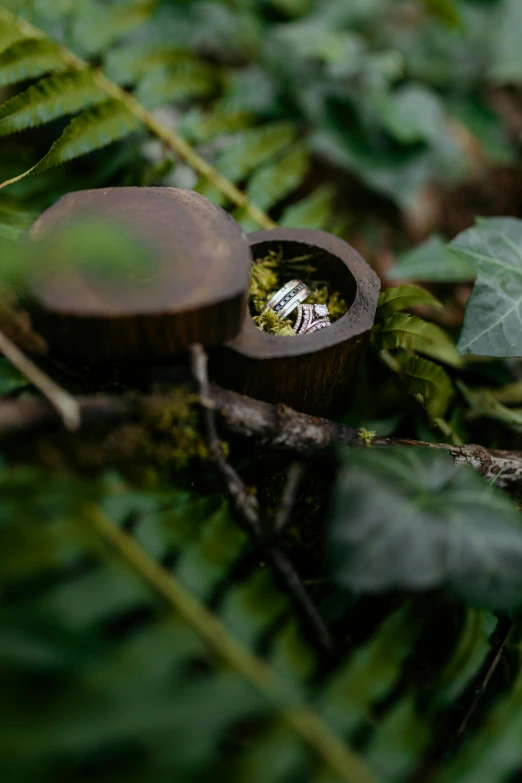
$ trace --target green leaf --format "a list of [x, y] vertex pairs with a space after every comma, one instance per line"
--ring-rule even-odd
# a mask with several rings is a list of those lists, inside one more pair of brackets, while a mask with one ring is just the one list
[[458, 257], [448, 249], [447, 242], [436, 233], [423, 243], [398, 257], [396, 265], [389, 272], [389, 278], [395, 280], [416, 280], [420, 282], [461, 282], [475, 279], [475, 272], [472, 266], [464, 260]]
[[75, 70], [54, 76], [47, 77], [20, 94], [13, 97], [0, 107], [0, 135], [5, 135], [31, 127], [37, 126], [68, 114], [72, 114], [83, 108], [106, 99], [106, 93], [98, 86], [92, 73], [86, 70]]
[[522, 80], [522, 52], [520, 48], [520, 38], [519, 33], [522, 23], [522, 7], [518, 0], [504, 0], [499, 7], [497, 21], [495, 27], [491, 32], [491, 39], [492, 53], [489, 74], [490, 78], [501, 84], [519, 84]]
[[111, 44], [125, 36], [148, 20], [152, 15], [155, 5], [154, 0], [122, 0], [109, 4], [98, 3], [95, 8], [89, 7], [75, 19], [72, 32], [75, 43], [80, 45], [91, 55], [108, 49]]
[[288, 195], [300, 185], [306, 174], [309, 163], [308, 155], [305, 146], [297, 145], [282, 157], [273, 162], [268, 164], [257, 170], [249, 181], [246, 191], [248, 195], [257, 206], [264, 210], [268, 210]]
[[396, 358], [400, 365], [400, 374], [408, 393], [419, 397], [431, 420], [443, 418], [455, 392], [450, 378], [443, 368], [427, 359], [419, 357], [413, 357], [405, 354]]
[[333, 572], [339, 584], [354, 592], [376, 592], [395, 589], [428, 590], [444, 587], [473, 604], [500, 609], [507, 609], [522, 605], [522, 528], [518, 511], [510, 499], [486, 482], [469, 466], [455, 466], [451, 456], [438, 450], [404, 448], [400, 449], [359, 449], [348, 452], [336, 486], [329, 541]]
[[445, 764], [433, 777], [433, 783], [507, 783], [515, 780], [520, 768], [520, 737], [522, 730], [522, 676], [519, 663], [517, 677], [512, 687], [497, 700], [493, 704], [490, 710], [480, 723], [478, 732], [460, 748], [458, 753]]
[[57, 44], [47, 39], [27, 39], [13, 45], [0, 55], [0, 86], [4, 86], [40, 76], [51, 71], [56, 72], [67, 68]]
[[18, 177], [20, 179], [30, 174], [35, 174], [103, 147], [125, 137], [140, 127], [139, 121], [118, 101], [111, 100], [87, 110], [71, 120], [64, 130], [60, 138], [56, 140], [47, 154], [33, 167]]
[[382, 320], [395, 313], [403, 311], [416, 306], [427, 306], [439, 310], [443, 308], [441, 302], [425, 289], [413, 285], [405, 284], [400, 286], [388, 288], [380, 293], [376, 316], [376, 320]]
[[249, 173], [262, 164], [270, 160], [295, 140], [295, 129], [289, 123], [278, 123], [263, 126], [245, 131], [239, 135], [237, 141], [233, 144], [220, 155], [216, 163], [217, 167], [221, 173], [233, 182], [237, 182], [245, 178]]
[[442, 100], [437, 96], [435, 92], [423, 86], [415, 84], [408, 84], [392, 92], [384, 95], [378, 103], [379, 114], [383, 125], [389, 133], [402, 143], [407, 144], [413, 144], [426, 141], [436, 141], [440, 134], [444, 132], [444, 113]]
[[478, 389], [470, 387], [459, 381], [457, 384], [459, 389], [463, 395], [470, 408], [469, 418], [484, 418], [500, 422], [510, 429], [515, 432], [522, 432], [522, 408], [514, 408], [508, 407], [498, 400], [490, 390], [486, 389]]
[[139, 83], [135, 97], [149, 109], [154, 109], [167, 104], [192, 98], [209, 96], [216, 88], [216, 69], [201, 61], [195, 60], [186, 60], [168, 68], [159, 68], [149, 71]]
[[499, 357], [522, 357], [522, 221], [514, 218], [479, 219], [476, 226], [459, 234], [449, 247], [455, 254], [473, 267], [477, 274], [477, 279], [466, 308], [462, 333], [457, 347], [461, 353]]
[[376, 629], [367, 643], [360, 646], [346, 662], [342, 664], [320, 695], [319, 700], [323, 714], [330, 724], [345, 735], [351, 734], [365, 724], [371, 714], [372, 708], [388, 695], [400, 680], [403, 665], [406, 659], [411, 653], [422, 627], [422, 618], [414, 611], [411, 605], [389, 615], [381, 626]]
[[309, 195], [300, 201], [287, 207], [284, 211], [279, 222], [281, 226], [286, 227], [308, 228], [317, 229], [325, 229], [332, 215], [335, 192], [331, 185], [325, 185], [318, 188]]
[[434, 324], [414, 316], [402, 313], [396, 313], [373, 328], [372, 336], [378, 348], [392, 350], [400, 348], [419, 352], [454, 367], [462, 365], [462, 360], [452, 340], [441, 328]]
[[[297, 146], [281, 158], [258, 169], [249, 180], [246, 192], [251, 201], [262, 209], [267, 211], [293, 191], [300, 185], [308, 169], [309, 161], [306, 149], [301, 146]], [[244, 230], [253, 231], [257, 229], [257, 224], [247, 216], [243, 210], [239, 210], [233, 215], [241, 224]]]
[[2, 15], [0, 18], [0, 53], [17, 42], [21, 41], [29, 37], [27, 33], [21, 29], [18, 25], [12, 23], [11, 20], [6, 18]]
[[[244, 536], [219, 499], [199, 497], [180, 491], [126, 494], [125, 487], [118, 486], [104, 504], [118, 519], [117, 525], [95, 504], [101, 485], [20, 468], [0, 476], [0, 574], [4, 599], [0, 608], [0, 651], [2, 675], [1, 720], [9, 729], [4, 738], [8, 763], [15, 763], [20, 780], [52, 778], [59, 772], [63, 780], [97, 769], [102, 774], [110, 758], [111, 780], [140, 783], [145, 779], [241, 779], [237, 771], [255, 768], [257, 777], [245, 779], [280, 782], [299, 773], [303, 765], [320, 763], [338, 779], [358, 783], [374, 783], [374, 778], [357, 755], [337, 737], [313, 708], [306, 705], [303, 684], [284, 679], [239, 641], [229, 628], [233, 626], [256, 645], [280, 630], [271, 624], [275, 606], [289, 600], [273, 586], [269, 569], [244, 569]], [[274, 752], [266, 755], [270, 735], [282, 740], [285, 776], [268, 777], [273, 768]], [[40, 690], [38, 701], [24, 718], [27, 682], [51, 682], [53, 687]], [[196, 597], [213, 598], [226, 585], [223, 620]], [[249, 725], [248, 741], [237, 743], [238, 726]], [[173, 560], [173, 574], [155, 560]], [[226, 580], [230, 568], [235, 577]]]
[[3, 397], [13, 392], [17, 392], [28, 387], [29, 385], [29, 381], [17, 371], [7, 359], [3, 358], [0, 361], [0, 397]]
[[[11, 240], [17, 239], [31, 224], [37, 216], [37, 213], [24, 209], [21, 205], [16, 202], [4, 201], [0, 202], [0, 237]], [[0, 267], [3, 271], [4, 263]]]
[[453, 0], [420, 0], [422, 2], [432, 15], [450, 27], [457, 27], [462, 25], [462, 20], [458, 9]]
[[168, 66], [176, 66], [183, 61], [196, 61], [194, 55], [187, 51], [174, 46], [139, 42], [129, 44], [111, 49], [106, 53], [104, 71], [111, 80], [121, 84], [133, 84], [153, 69]]

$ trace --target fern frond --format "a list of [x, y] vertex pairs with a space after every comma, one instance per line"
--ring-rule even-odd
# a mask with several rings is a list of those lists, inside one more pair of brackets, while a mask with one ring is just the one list
[[404, 662], [411, 651], [425, 621], [410, 607], [399, 610], [386, 619], [382, 626], [375, 631], [368, 643], [356, 650], [353, 657], [338, 671], [324, 689], [320, 698], [321, 711], [328, 723], [345, 736], [351, 733], [365, 723], [373, 705], [388, 694], [399, 680]]
[[177, 126], [177, 130], [188, 140], [198, 144], [207, 143], [223, 135], [231, 135], [245, 130], [253, 125], [254, 119], [252, 115], [244, 110], [228, 111], [215, 109], [208, 113], [196, 107], [183, 113]]
[[522, 672], [518, 661], [519, 672], [511, 689], [494, 704], [483, 723], [479, 724], [479, 729], [473, 737], [466, 742], [457, 755], [446, 764], [432, 778], [435, 783], [487, 783], [491, 781], [495, 783], [509, 783], [516, 780], [520, 773], [520, 738], [522, 730]]
[[38, 215], [14, 203], [5, 202], [7, 203], [0, 203], [0, 237], [12, 240], [17, 239], [31, 224]]
[[149, 44], [140, 43], [136, 44], [129, 44], [111, 49], [107, 53], [104, 64], [106, 74], [112, 80], [119, 84], [133, 84], [153, 70], [168, 67], [174, 68], [183, 63], [197, 61], [193, 54], [177, 47], [158, 44]]
[[257, 659], [237, 642], [214, 616], [146, 553], [133, 539], [115, 525], [96, 508], [92, 508], [88, 517], [91, 525], [130, 567], [138, 575], [210, 645], [234, 671], [238, 672], [257, 690], [278, 708], [282, 718], [297, 735], [314, 749], [327, 765], [343, 780], [353, 783], [376, 783], [361, 758], [357, 756], [333, 734], [316, 714], [305, 706], [295, 705], [295, 696], [291, 697], [292, 704], [288, 704], [287, 687], [261, 660]]
[[376, 316], [376, 320], [382, 320], [397, 312], [400, 312], [416, 306], [428, 306], [441, 311], [443, 305], [431, 293], [418, 286], [406, 284], [395, 287], [391, 287], [380, 293]]
[[5, 135], [25, 129], [43, 124], [68, 114], [72, 114], [90, 105], [101, 102], [106, 99], [105, 93], [88, 70], [74, 70], [45, 78], [25, 91], [9, 100], [0, 107], [0, 135]]
[[399, 357], [400, 373], [406, 388], [408, 392], [421, 398], [424, 408], [432, 420], [443, 419], [449, 405], [454, 396], [454, 389], [450, 378], [442, 367], [427, 359], [405, 355]]
[[[112, 98], [119, 101], [151, 132], [182, 158], [202, 179], [212, 183], [213, 187], [226, 199], [237, 206], [245, 208], [251, 218], [262, 228], [272, 228], [275, 224], [270, 217], [254, 204], [249, 203], [247, 196], [234, 183], [201, 157], [181, 136], [158, 119], [131, 95], [98, 71], [92, 71], [90, 75], [96, 87], [100, 89], [104, 96], [100, 97], [93, 86], [93, 92], [97, 99], [89, 102], [101, 102], [105, 99]], [[44, 38], [46, 34], [24, 20], [17, 17], [0, 5], [0, 24], [9, 27], [16, 32], [11, 35], [11, 42], [26, 37]], [[89, 74], [87, 63], [61, 45], [60, 52], [64, 62], [69, 68], [77, 70], [78, 74]], [[32, 123], [32, 113], [29, 107], [14, 102], [22, 96], [17, 96], [8, 102], [11, 111], [17, 107], [27, 123], [27, 112], [29, 115], [29, 124]], [[0, 188], [8, 185], [21, 177], [0, 182]], [[28, 125], [14, 122], [15, 130]], [[7, 115], [7, 128], [13, 125]], [[0, 108], [0, 112], [5, 111], [5, 105]], [[65, 113], [60, 109], [58, 116]], [[85, 104], [76, 108], [86, 108]], [[37, 92], [36, 98], [42, 98]], [[59, 77], [64, 79], [65, 73]]]
[[318, 188], [308, 196], [297, 203], [293, 204], [286, 208], [281, 217], [279, 224], [285, 227], [300, 227], [316, 229], [325, 229], [330, 219], [332, 212], [335, 193], [334, 188], [330, 185], [325, 185]]
[[3, 15], [0, 19], [0, 53], [12, 45], [29, 37], [27, 33], [17, 25], [7, 16], [4, 19]]
[[139, 128], [140, 124], [133, 115], [128, 112], [122, 104], [116, 101], [108, 101], [83, 112], [71, 120], [60, 137], [52, 146], [48, 153], [33, 167], [12, 180], [11, 183], [19, 180], [30, 174], [35, 174], [103, 147], [123, 138]]
[[[259, 168], [249, 180], [246, 192], [251, 201], [264, 210], [268, 211], [298, 187], [306, 174], [309, 164], [309, 158], [305, 148], [300, 144], [280, 158]], [[240, 223], [245, 231], [252, 231], [256, 230], [256, 225], [243, 210], [239, 210], [234, 213], [235, 218]]]
[[30, 78], [34, 78], [50, 72], [58, 72], [67, 68], [61, 55], [58, 45], [47, 39], [39, 39], [26, 39], [13, 44], [0, 55], [0, 86], [7, 86]]
[[216, 85], [215, 70], [207, 64], [197, 60], [187, 60], [179, 63], [173, 68], [162, 68], [153, 70], [146, 75], [140, 83], [136, 91], [136, 99], [150, 110], [174, 102], [197, 97], [204, 97], [212, 93]]
[[245, 131], [239, 136], [238, 140], [220, 155], [216, 164], [219, 171], [232, 182], [239, 182], [243, 180], [255, 169], [275, 156], [295, 140], [295, 128], [287, 123], [273, 123]]
[[298, 145], [282, 157], [258, 169], [250, 179], [246, 191], [248, 196], [263, 210], [268, 210], [291, 193], [296, 188], [300, 185], [308, 169], [309, 159], [305, 146]]
[[127, 1], [108, 4], [98, 2], [95, 7], [88, 7], [74, 21], [72, 35], [75, 42], [91, 55], [104, 51], [111, 45], [131, 32], [149, 19], [156, 5], [156, 0], [125, 0]]
[[451, 339], [443, 329], [432, 323], [412, 315], [401, 313], [397, 313], [375, 326], [372, 332], [372, 337], [378, 348], [392, 350], [400, 348], [420, 352], [434, 359], [454, 367], [459, 367], [462, 363], [462, 359]]

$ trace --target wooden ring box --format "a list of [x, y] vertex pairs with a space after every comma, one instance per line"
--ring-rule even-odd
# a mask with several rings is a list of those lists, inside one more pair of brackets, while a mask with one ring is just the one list
[[[246, 238], [237, 223], [224, 211], [193, 191], [156, 187], [123, 187], [68, 193], [41, 215], [30, 230], [30, 238], [36, 242], [47, 239], [58, 229], [75, 221], [99, 216], [123, 224], [147, 243], [155, 271], [143, 286], [124, 280], [117, 285], [98, 268], [97, 275], [86, 278], [74, 266], [60, 274], [35, 278], [31, 290], [34, 323], [48, 341], [51, 352], [71, 359], [120, 366], [132, 364], [136, 369], [173, 363], [175, 357], [197, 341], [210, 348], [212, 380], [262, 400], [285, 404], [307, 413], [327, 415], [343, 409], [356, 383], [356, 374], [372, 329], [380, 285], [375, 273], [347, 243], [322, 231], [280, 228], [253, 233]], [[307, 252], [313, 255], [311, 262], [350, 305], [348, 312], [329, 327], [306, 336], [290, 337], [262, 333], [254, 324], [247, 307], [251, 251], [256, 259], [279, 247], [287, 258]]]
[[326, 415], [347, 408], [351, 391], [355, 388], [357, 371], [371, 334], [379, 293], [379, 280], [374, 272], [351, 246], [335, 236], [322, 231], [303, 229], [278, 228], [252, 233], [248, 237], [254, 260], [266, 256], [269, 250], [282, 251], [284, 257], [289, 259], [307, 254], [312, 256], [310, 263], [317, 268], [320, 278], [329, 282], [334, 290], [339, 291], [349, 306], [348, 312], [329, 327], [308, 335], [296, 337], [283, 337], [263, 332], [256, 327], [249, 313], [245, 316], [240, 333], [219, 350], [219, 362], [214, 361], [215, 374], [221, 384], [238, 390], [250, 396], [274, 403], [282, 402], [298, 410], [316, 415]]

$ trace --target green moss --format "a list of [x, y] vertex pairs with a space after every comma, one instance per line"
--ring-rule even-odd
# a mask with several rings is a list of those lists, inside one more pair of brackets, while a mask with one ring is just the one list
[[274, 311], [270, 309], [261, 314], [252, 318], [257, 327], [262, 331], [274, 334], [278, 334], [284, 336], [296, 336], [293, 330], [291, 321], [289, 320], [280, 321]]
[[295, 277], [304, 281], [312, 288], [312, 294], [304, 301], [309, 304], [327, 304], [332, 322], [338, 319], [348, 311], [348, 305], [339, 292], [331, 289], [326, 281], [319, 282], [314, 278], [319, 270], [310, 263], [312, 256], [306, 255], [288, 259], [284, 258], [281, 246], [277, 251], [271, 249], [265, 257], [255, 260], [252, 265], [250, 281], [250, 309], [255, 325], [262, 331], [283, 336], [295, 336], [293, 329], [295, 313], [287, 320], [279, 322], [275, 313], [271, 309], [262, 314], [263, 308], [274, 293], [281, 288], [284, 283]]

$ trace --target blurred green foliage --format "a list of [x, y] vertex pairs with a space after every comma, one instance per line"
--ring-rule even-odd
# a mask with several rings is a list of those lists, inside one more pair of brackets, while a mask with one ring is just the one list
[[[37, 259], [21, 237], [39, 213], [65, 192], [92, 187], [158, 184], [195, 188], [230, 211], [247, 231], [276, 219], [281, 225], [325, 229], [358, 243], [385, 274], [384, 258], [399, 256], [388, 277], [404, 284], [381, 293], [372, 344], [348, 419], [366, 432], [367, 450], [314, 462], [281, 545], [295, 558], [307, 589], [336, 638], [336, 652], [329, 660], [319, 652], [284, 587], [217, 491], [191, 400], [186, 395], [105, 434], [39, 435], [4, 442], [0, 478], [0, 778], [7, 783], [55, 783], [231, 780], [240, 783], [418, 783], [512, 783], [520, 777], [520, 513], [513, 501], [438, 452], [372, 451], [372, 431], [458, 443], [477, 441], [491, 448], [520, 448], [522, 394], [517, 365], [500, 359], [520, 357], [520, 220], [483, 220], [447, 245], [444, 226], [416, 246], [406, 227], [436, 192], [440, 212], [450, 189], [499, 165], [517, 172], [519, 139], [497, 97], [516, 99], [522, 80], [522, 4], [517, 0], [5, 0], [0, 6], [0, 266], [2, 277], [19, 288], [36, 263], [44, 275], [73, 260], [93, 270], [146, 274], [148, 251], [113, 225], [80, 225], [42, 245]], [[248, 477], [270, 522], [280, 492], [282, 463], [274, 456], [233, 447], [232, 457]], [[129, 392], [122, 378], [99, 381], [90, 370], [51, 362], [47, 369], [73, 392]], [[0, 396], [7, 401], [36, 396], [30, 384], [4, 358], [0, 363]], [[30, 330], [25, 313], [1, 293], [0, 329]], [[476, 276], [461, 338], [462, 358], [455, 347], [464, 301]], [[425, 282], [435, 293], [410, 284]]]

